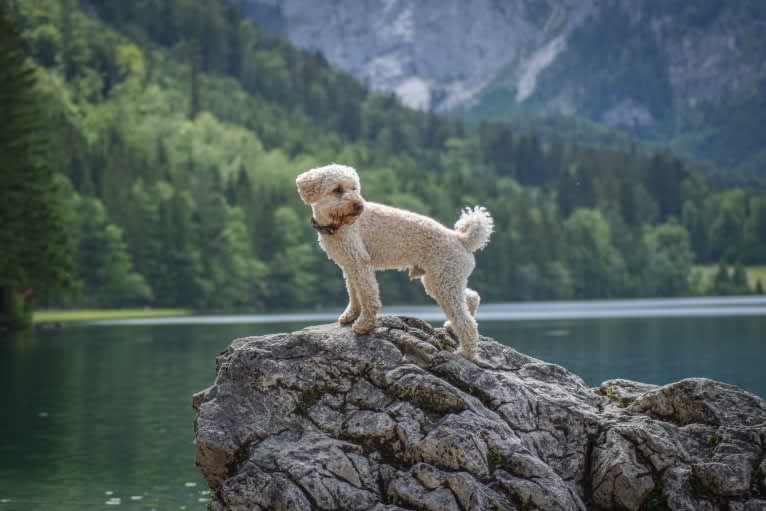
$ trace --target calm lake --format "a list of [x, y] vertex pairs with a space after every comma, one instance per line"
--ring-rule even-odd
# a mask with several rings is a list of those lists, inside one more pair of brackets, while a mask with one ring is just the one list
[[[164, 510], [204, 509], [207, 498], [206, 485], [194, 465], [192, 394], [213, 383], [215, 357], [236, 337], [294, 330], [333, 318], [336, 312], [290, 316], [223, 316], [82, 324], [0, 338], [0, 510], [86, 510], [97, 509]], [[730, 299], [655, 300], [533, 304], [491, 304], [480, 307], [480, 332], [533, 356], [565, 366], [594, 386], [609, 378], [620, 377], [661, 384], [692, 376], [705, 376], [734, 384], [766, 397], [766, 298], [734, 298]], [[441, 313], [434, 307], [391, 308], [385, 312], [412, 314], [438, 323]]]

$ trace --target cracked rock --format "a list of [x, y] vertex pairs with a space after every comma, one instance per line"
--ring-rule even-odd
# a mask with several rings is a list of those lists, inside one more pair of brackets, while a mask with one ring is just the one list
[[565, 368], [537, 360], [483, 337], [475, 364], [454, 353], [457, 344], [445, 331], [413, 318], [386, 316], [371, 334], [357, 337], [348, 327], [330, 325], [308, 328], [295, 333], [238, 339], [217, 359], [215, 384], [194, 396], [196, 447], [196, 462], [213, 492], [209, 510], [364, 510], [387, 511], [426, 510], [579, 510], [592, 509], [765, 510], [766, 496], [766, 401], [733, 386], [697, 377], [660, 387], [626, 380], [610, 380], [594, 390]]

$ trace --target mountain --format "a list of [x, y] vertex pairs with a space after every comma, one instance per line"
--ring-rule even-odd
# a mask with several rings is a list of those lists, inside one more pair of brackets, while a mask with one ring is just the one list
[[268, 29], [285, 34], [296, 46], [322, 53], [328, 61], [368, 83], [374, 89], [395, 92], [406, 105], [423, 110], [450, 112], [474, 118], [577, 125], [571, 132], [607, 127], [652, 144], [669, 145], [677, 152], [723, 167], [731, 177], [766, 176], [766, 135], [758, 128], [766, 118], [766, 6], [757, 0], [685, 2], [681, 0], [613, 0], [479, 1], [391, 0], [387, 2], [336, 0], [321, 3], [304, 0], [239, 0], [245, 12]]
[[[316, 2], [301, 0], [274, 2], [267, 0], [243, 0], [244, 11], [270, 30], [285, 33], [293, 44], [306, 49], [319, 51], [333, 64], [350, 72], [377, 90], [395, 91], [405, 105], [423, 110], [444, 111], [471, 104], [499, 73], [525, 56], [548, 47], [555, 47], [594, 10], [593, 1], [561, 0], [541, 2], [482, 0], [471, 2], [456, 0], [397, 0], [382, 2], [373, 0]], [[534, 86], [532, 75], [524, 79]], [[538, 57], [532, 67], [539, 67]]]

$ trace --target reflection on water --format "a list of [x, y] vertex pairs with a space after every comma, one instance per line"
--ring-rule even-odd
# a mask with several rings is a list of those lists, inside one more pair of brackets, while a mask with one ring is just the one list
[[566, 329], [555, 329], [553, 330], [549, 330], [544, 333], [544, 335], [557, 337], [566, 336], [570, 335], [570, 331]]
[[[593, 319], [637, 317], [642, 318], [682, 317], [751, 316], [766, 316], [766, 297], [748, 296], [744, 297], [711, 297], [676, 299], [655, 299], [561, 302], [508, 303], [482, 305], [477, 316], [480, 321], [502, 321], [569, 319]], [[92, 325], [110, 326], [119, 325], [179, 325], [202, 324], [251, 324], [297, 322], [332, 322], [342, 313], [339, 309], [327, 311], [278, 314], [193, 316], [166, 318], [140, 318], [92, 321]], [[381, 314], [416, 316], [427, 321], [444, 321], [445, 316], [437, 305], [383, 307]]]
[[582, 320], [530, 321], [503, 323], [484, 322], [480, 326], [481, 334], [500, 340], [520, 351], [563, 366], [582, 377], [589, 385], [594, 386], [607, 379], [624, 378], [659, 384], [664, 384], [687, 377], [700, 376], [735, 384], [761, 396], [766, 396], [766, 349], [766, 316], [746, 316], [740, 317], [664, 318], [638, 318]]
[[[203, 509], [208, 499], [206, 486], [193, 464], [194, 455], [191, 395], [213, 382], [215, 357], [236, 337], [267, 333], [275, 327], [234, 326], [230, 327], [189, 326], [179, 327], [75, 327], [29, 333], [0, 341], [0, 471], [0, 498], [12, 501], [0, 504], [0, 510], [84, 510], [117, 507], [134, 510], [167, 509]], [[303, 325], [284, 324], [277, 329], [297, 329]]]
[[[127, 509], [204, 509], [208, 497], [206, 485], [194, 466], [192, 394], [213, 383], [215, 357], [236, 337], [301, 329], [307, 322], [234, 324], [198, 324], [123, 326], [78, 326], [0, 338], [0, 493], [0, 511]], [[761, 395], [766, 395], [764, 338], [766, 314], [735, 317], [564, 319], [540, 321], [482, 321], [480, 331], [530, 355], [564, 365], [593, 386], [608, 378], [622, 377], [661, 384], [689, 376], [703, 376], [730, 382]], [[753, 307], [759, 304], [705, 305], [695, 303], [681, 307]], [[484, 311], [502, 313], [502, 306], [486, 305]], [[558, 308], [572, 310], [577, 307], [555, 304]]]

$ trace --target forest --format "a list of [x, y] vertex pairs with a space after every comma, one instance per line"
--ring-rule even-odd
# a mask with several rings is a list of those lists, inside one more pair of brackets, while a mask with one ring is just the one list
[[[554, 133], [567, 140], [627, 147], [633, 141], [650, 148], [670, 147], [674, 154], [708, 163], [706, 173], [729, 185], [746, 184], [764, 188], [766, 163], [766, 136], [760, 127], [766, 120], [766, 79], [753, 79], [751, 86], [735, 87], [723, 96], [693, 97], [674, 91], [669, 53], [681, 45], [695, 46], [694, 40], [704, 33], [708, 43], [707, 58], [722, 65], [730, 59], [713, 56], [724, 47], [736, 48], [742, 60], [732, 65], [746, 73], [748, 69], [759, 69], [766, 47], [763, 25], [766, 14], [766, 3], [756, 0], [690, 2], [678, 0], [648, 0], [640, 3], [605, 0], [599, 3], [599, 12], [572, 32], [560, 57], [541, 72], [534, 93], [523, 103], [516, 103], [516, 91], [509, 75], [496, 80], [467, 114], [469, 118], [512, 119], [516, 127], [533, 128], [545, 134]], [[626, 101], [641, 106], [642, 118], [607, 120], [614, 107]], [[564, 96], [574, 114], [563, 115], [559, 112]], [[738, 81], [725, 72], [717, 72], [721, 79], [735, 85]], [[685, 73], [677, 69], [676, 81]], [[609, 129], [604, 122], [611, 124], [615, 129]]]
[[[483, 205], [492, 212], [497, 230], [487, 248], [479, 254], [471, 284], [486, 301], [549, 300], [763, 292], [761, 284], [749, 288], [742, 265], [766, 264], [766, 194], [756, 188], [722, 188], [691, 164], [666, 150], [621, 149], [572, 143], [489, 121], [470, 127], [453, 118], [406, 109], [391, 95], [373, 92], [348, 75], [329, 66], [321, 55], [294, 49], [285, 40], [262, 31], [227, 1], [169, 0], [118, 2], [107, 0], [0, 0], [0, 114], [0, 162], [5, 186], [0, 191], [0, 324], [27, 318], [34, 307], [180, 307], [203, 311], [260, 311], [311, 309], [342, 304], [346, 294], [339, 271], [317, 246], [309, 211], [297, 195], [293, 179], [305, 169], [335, 161], [358, 168], [365, 198], [424, 213], [452, 226], [462, 206]], [[379, 273], [384, 304], [428, 302], [421, 287], [408, 281], [405, 273]], [[694, 264], [721, 264], [714, 281], [707, 285], [693, 269]]]

